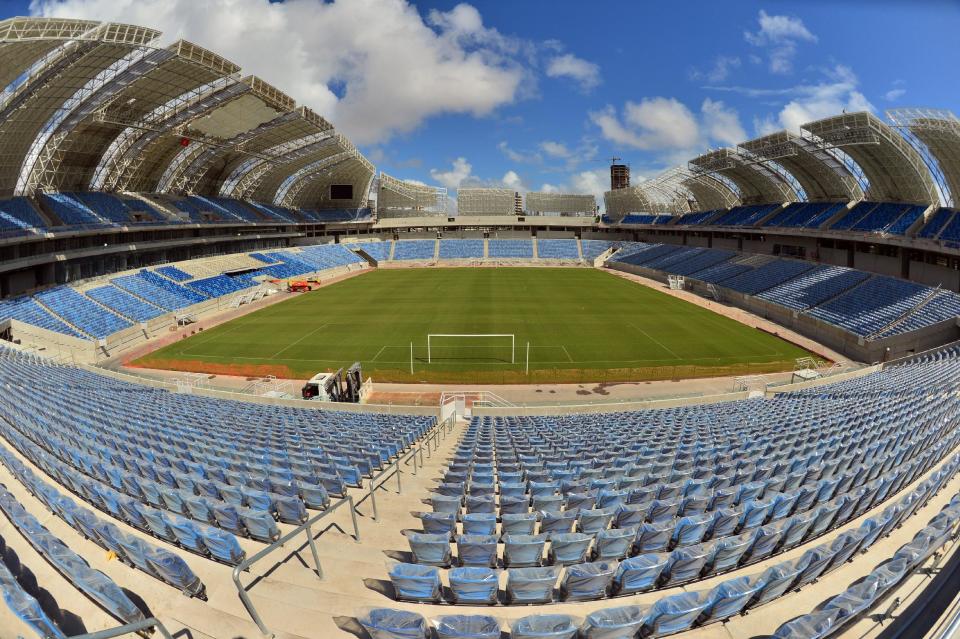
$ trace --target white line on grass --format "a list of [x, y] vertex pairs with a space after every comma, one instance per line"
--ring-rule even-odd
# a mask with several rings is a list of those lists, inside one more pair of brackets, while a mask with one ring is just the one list
[[384, 345], [378, 351], [374, 357], [370, 360], [368, 361], [372, 362], [375, 362], [380, 356], [387, 347], [388, 346]]
[[678, 355], [673, 351], [658, 340], [649, 334], [638, 326], [632, 322], [626, 322], [640, 332], [649, 339], [655, 343], [673, 356], [676, 360], [682, 360], [683, 358]]
[[272, 359], [276, 358], [283, 352], [294, 346], [315, 333], [328, 326], [330, 323], [325, 323], [309, 332], [297, 340], [286, 346], [275, 353], [271, 358]]
[[565, 346], [566, 345], [561, 345], [561, 347], [565, 353], [570, 362], [571, 363], [575, 363], [575, 361], [570, 354]]

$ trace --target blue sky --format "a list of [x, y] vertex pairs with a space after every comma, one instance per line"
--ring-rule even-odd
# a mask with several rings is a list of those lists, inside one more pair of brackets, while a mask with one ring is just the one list
[[523, 190], [557, 190], [600, 193], [607, 187], [607, 159], [615, 155], [632, 164], [634, 175], [650, 177], [701, 152], [846, 110], [925, 106], [960, 111], [956, 35], [960, 30], [960, 2], [892, 0], [773, 2], [582, 2], [547, 0], [406, 3], [402, 0], [293, 0], [275, 4], [257, 0], [0, 0], [5, 15], [45, 14], [128, 21], [160, 28], [170, 40], [181, 35], [228, 57], [324, 115], [351, 137], [380, 169], [395, 176], [454, 188], [460, 184], [506, 185]]

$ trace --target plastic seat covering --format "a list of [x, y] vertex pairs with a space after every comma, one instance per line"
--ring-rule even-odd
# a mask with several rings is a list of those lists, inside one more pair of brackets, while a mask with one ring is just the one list
[[485, 604], [493, 604], [497, 602], [498, 582], [497, 572], [489, 568], [473, 567], [459, 567], [451, 569], [448, 576], [453, 597], [456, 603]]
[[561, 596], [566, 600], [581, 600], [598, 599], [604, 597], [607, 593], [617, 567], [615, 562], [600, 561], [569, 566], [565, 570], [560, 587]]
[[504, 565], [508, 567], [521, 567], [538, 566], [542, 563], [546, 539], [546, 535], [522, 535], [508, 534], [503, 536], [504, 548]]
[[704, 622], [715, 621], [727, 619], [739, 613], [750, 604], [756, 595], [765, 585], [762, 579], [754, 579], [744, 576], [728, 579], [711, 590], [706, 597], [709, 602], [708, 606], [704, 609]]
[[413, 564], [406, 564], [400, 563], [391, 567], [389, 574], [397, 598], [406, 600], [435, 602], [440, 600], [441, 588], [439, 571], [436, 567]]
[[495, 514], [489, 513], [471, 513], [465, 515], [461, 518], [464, 534], [477, 535], [493, 535], [496, 531], [497, 518]]
[[647, 623], [651, 631], [649, 636], [660, 636], [686, 630], [692, 626], [709, 602], [696, 593], [682, 593], [662, 598], [653, 604], [648, 614]]
[[511, 639], [575, 639], [578, 633], [578, 628], [573, 618], [567, 615], [557, 614], [543, 614], [527, 616], [516, 620], [511, 626]]
[[188, 594], [195, 595], [201, 593], [202, 585], [199, 579], [193, 572], [182, 558], [165, 550], [158, 548], [153, 550], [147, 556], [148, 563], [164, 581]]
[[510, 601], [517, 603], [547, 603], [552, 601], [554, 585], [557, 579], [557, 569], [552, 567], [544, 567], [540, 568], [513, 568], [508, 570], [507, 595]]
[[584, 533], [559, 533], [550, 535], [551, 544], [549, 552], [550, 564], [561, 565], [583, 563], [586, 559], [593, 537]]
[[501, 634], [499, 622], [493, 617], [486, 615], [447, 615], [436, 618], [435, 623], [437, 639], [499, 639]]
[[772, 636], [778, 639], [819, 639], [830, 634], [839, 619], [841, 614], [839, 610], [822, 610], [799, 617], [781, 625]]
[[647, 554], [626, 558], [618, 565], [616, 574], [613, 581], [615, 591], [620, 594], [627, 594], [652, 589], [657, 583], [667, 562], [667, 557], [657, 554]]
[[634, 639], [645, 622], [648, 606], [628, 605], [597, 610], [587, 615], [581, 627], [581, 633], [584, 639]]
[[375, 608], [360, 616], [358, 620], [372, 639], [427, 639], [430, 634], [430, 628], [425, 618], [420, 614], [406, 611], [383, 608]]

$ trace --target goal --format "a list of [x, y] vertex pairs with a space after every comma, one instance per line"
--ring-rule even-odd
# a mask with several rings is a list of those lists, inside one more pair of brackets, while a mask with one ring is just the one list
[[[475, 344], [477, 341], [486, 340], [492, 340], [499, 341], [501, 345], [495, 346], [489, 346], [489, 348], [505, 348], [507, 339], [509, 340], [510, 360], [511, 364], [515, 363], [515, 334], [428, 334], [427, 339], [427, 359], [428, 363], [433, 363], [434, 357], [434, 342], [456, 341], [461, 343], [458, 346], [468, 341]], [[478, 346], [473, 346], [473, 348], [478, 348]]]

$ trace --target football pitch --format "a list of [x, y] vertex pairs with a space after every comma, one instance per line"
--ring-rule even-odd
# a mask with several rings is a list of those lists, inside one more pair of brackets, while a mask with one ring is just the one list
[[[173, 343], [133, 362], [135, 366], [234, 375], [267, 375], [297, 379], [361, 362], [365, 376], [381, 382], [514, 383], [614, 382], [762, 373], [793, 369], [795, 358], [811, 355], [799, 346], [682, 300], [603, 271], [581, 268], [425, 268], [375, 271], [302, 294]], [[429, 335], [495, 334], [513, 337], [433, 337], [427, 345]]]

